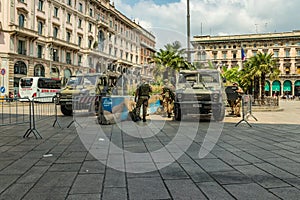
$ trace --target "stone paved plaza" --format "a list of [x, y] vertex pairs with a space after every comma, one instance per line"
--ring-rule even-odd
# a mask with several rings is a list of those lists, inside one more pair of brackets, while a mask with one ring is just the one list
[[[279, 103], [285, 110], [280, 112], [257, 112], [253, 114], [259, 121], [249, 118], [250, 128], [244, 121], [236, 127], [235, 125], [241, 118], [227, 117], [221, 127], [220, 137], [218, 139], [218, 123], [211, 127], [209, 121], [204, 120], [199, 123], [194, 119], [185, 119], [182, 123], [170, 120], [161, 122], [154, 117], [145, 124], [141, 123], [133, 127], [127, 124], [109, 125], [100, 128], [104, 135], [100, 136], [92, 131], [99, 126], [93, 118], [87, 123], [78, 118], [68, 129], [67, 125], [74, 119], [70, 117], [59, 117], [59, 122], [62, 128], [57, 126], [52, 127], [54, 118], [38, 121], [37, 129], [44, 139], [36, 139], [32, 136], [27, 139], [21, 138], [28, 127], [23, 125], [1, 127], [0, 154], [0, 199], [6, 200], [13, 199], [40, 200], [47, 199], [51, 200], [120, 199], [231, 199], [300, 199], [300, 101], [285, 101]], [[203, 159], [198, 156], [202, 145], [213, 148]], [[176, 134], [182, 125], [181, 137], [176, 138]], [[178, 147], [183, 147], [186, 141], [190, 142], [186, 150]], [[125, 149], [125, 153], [117, 149]], [[210, 131], [210, 137], [206, 137]], [[195, 128], [197, 132], [193, 135]]]

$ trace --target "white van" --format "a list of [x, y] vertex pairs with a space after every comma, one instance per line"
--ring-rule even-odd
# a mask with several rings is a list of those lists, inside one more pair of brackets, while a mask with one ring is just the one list
[[[25, 77], [20, 79], [19, 84], [19, 93], [20, 101], [24, 101], [33, 100], [33, 97], [35, 101], [48, 102], [52, 102], [53, 98], [56, 94], [56, 93], [60, 91], [61, 87], [61, 81], [56, 79], [40, 77]], [[48, 98], [45, 97], [50, 97]], [[24, 99], [21, 98], [26, 98]]]

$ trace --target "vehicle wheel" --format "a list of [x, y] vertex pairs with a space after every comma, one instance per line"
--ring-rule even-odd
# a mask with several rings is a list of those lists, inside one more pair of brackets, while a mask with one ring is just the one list
[[73, 112], [72, 111], [72, 107], [64, 105], [61, 105], [61, 111], [63, 115], [68, 116], [72, 116]]
[[174, 117], [176, 121], [181, 121], [181, 112], [180, 105], [179, 104], [175, 104], [174, 107]]
[[213, 111], [213, 116], [214, 120], [218, 121], [222, 121], [224, 119], [225, 115], [225, 107], [223, 106], [218, 106], [220, 107], [213, 108], [212, 113]]

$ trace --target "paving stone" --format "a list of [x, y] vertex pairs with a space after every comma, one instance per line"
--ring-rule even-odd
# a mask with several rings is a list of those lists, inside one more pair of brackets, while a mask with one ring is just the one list
[[253, 180], [258, 183], [265, 188], [284, 187], [290, 186], [290, 185], [275, 177], [263, 171], [252, 165], [248, 165], [244, 166], [236, 166], [235, 168]]
[[271, 174], [276, 177], [280, 178], [281, 179], [292, 179], [297, 177], [293, 175], [292, 174], [285, 171], [281, 169], [276, 166], [272, 165], [269, 163], [255, 163], [254, 165], [263, 170]]
[[210, 172], [225, 171], [230, 171], [234, 169], [219, 159], [198, 159], [200, 160], [195, 160], [206, 172]]
[[126, 174], [128, 179], [129, 178], [142, 178], [146, 177], [144, 178], [155, 177], [161, 177], [160, 173], [158, 172], [160, 171], [150, 171], [152, 172], [140, 173], [131, 173], [127, 172]]
[[101, 163], [102, 162], [95, 160], [97, 161], [84, 161], [82, 164], [80, 171], [80, 173], [94, 173], [92, 174], [99, 173], [104, 173], [105, 169], [105, 165]]
[[135, 200], [154, 199], [169, 199], [171, 198], [161, 178], [157, 177], [152, 177], [150, 178], [130, 178], [128, 179], [128, 183], [129, 199]]
[[32, 167], [37, 161], [38, 160], [30, 159], [19, 159], [14, 162], [6, 168], [1, 171], [0, 170], [0, 174], [22, 174], [24, 173]]
[[279, 158], [272, 158], [266, 159], [264, 160], [288, 172], [297, 176], [299, 176], [300, 174], [300, 163], [298, 163], [286, 158], [281, 157]]
[[33, 167], [20, 177], [17, 181], [19, 183], [34, 183], [38, 181], [48, 169], [48, 166], [33, 166]]
[[282, 188], [278, 188], [270, 189], [270, 191], [279, 197], [283, 199], [290, 200], [299, 200], [300, 194], [300, 190], [296, 188], [292, 187], [286, 187]]
[[189, 179], [185, 179], [187, 180], [165, 180], [167, 187], [170, 192], [172, 199], [200, 199], [198, 200], [205, 199], [205, 200], [207, 199], [203, 194], [199, 188]]
[[274, 200], [278, 199], [279, 200], [279, 198], [274, 195], [270, 193], [265, 189], [257, 184], [253, 183], [249, 183], [245, 184], [240, 184], [224, 185], [225, 189], [229, 191], [236, 199], [247, 199], [260, 200], [270, 199]]
[[264, 162], [263, 160], [256, 157], [246, 152], [242, 151], [236, 151], [232, 153], [239, 157], [245, 160], [250, 163], [260, 163]]
[[240, 183], [240, 184], [244, 183], [248, 183], [253, 182], [251, 179], [241, 173], [237, 171], [224, 171], [222, 172], [210, 172], [210, 175], [218, 182], [223, 185], [224, 184], [235, 184]]
[[64, 187], [71, 186], [77, 174], [76, 172], [47, 172], [38, 180], [37, 185], [42, 185], [46, 187], [60, 187], [58, 186]]
[[79, 174], [76, 178], [71, 188], [70, 194], [85, 194], [83, 193], [90, 194], [99, 194], [102, 188], [103, 178], [104, 177], [103, 174]]
[[125, 172], [118, 171], [114, 169], [110, 168], [107, 168], [105, 172], [105, 176], [104, 185], [105, 189], [107, 187], [126, 187], [126, 183]]
[[31, 188], [35, 183], [33, 181], [32, 183], [28, 184], [30, 183], [22, 184], [16, 183], [8, 187], [0, 196], [0, 200], [15, 200], [22, 199], [22, 198]]
[[206, 182], [213, 181], [213, 180], [204, 170], [200, 168], [200, 166], [195, 163], [183, 163], [181, 164], [180, 164], [186, 172], [194, 182]]
[[213, 152], [214, 155], [223, 161], [230, 165], [246, 165], [250, 163], [242, 159], [230, 152], [223, 150], [221, 151], [217, 151]]
[[69, 189], [69, 187], [64, 187], [50, 186], [40, 185], [36, 185], [21, 199], [28, 200], [57, 200], [66, 199]]
[[62, 155], [62, 156], [57, 159], [56, 162], [57, 163], [79, 163], [83, 162], [86, 156], [87, 152], [83, 152], [65, 151]]
[[0, 193], [2, 192], [10, 185], [14, 182], [15, 182], [18, 177], [19, 179], [19, 176], [17, 175], [0, 175]]
[[54, 171], [59, 172], [78, 172], [81, 166], [81, 163], [54, 163], [49, 169], [49, 171], [56, 172]]
[[1, 171], [1, 170], [5, 168], [10, 165], [10, 164], [14, 162], [13, 160], [2, 160], [4, 161], [0, 161], [0, 173]]
[[68, 200], [97, 200], [101, 199], [101, 194], [73, 194], [71, 195], [67, 195], [69, 196], [65, 199]]
[[200, 183], [197, 183], [198, 186], [202, 191], [208, 198], [210, 200], [221, 200], [219, 199], [226, 200], [234, 200], [234, 198], [221, 186], [218, 183], [214, 182], [204, 182]]
[[[163, 179], [182, 179], [189, 178], [185, 171], [184, 171], [178, 163], [173, 163], [161, 169], [160, 170], [161, 175]], [[160, 167], [159, 164], [158, 167]]]
[[261, 159], [266, 160], [264, 159], [273, 158], [280, 157], [280, 155], [276, 154], [266, 150], [262, 150], [256, 151], [248, 150], [247, 152], [252, 155], [253, 155], [258, 158]]
[[103, 200], [122, 200], [127, 199], [127, 189], [125, 188], [104, 188], [102, 199]]

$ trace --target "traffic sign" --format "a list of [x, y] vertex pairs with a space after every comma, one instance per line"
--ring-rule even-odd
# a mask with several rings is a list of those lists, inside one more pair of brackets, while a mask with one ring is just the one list
[[0, 88], [1, 93], [5, 93], [5, 88], [6, 87], [2, 86]]
[[1, 75], [5, 75], [6, 71], [5, 68], [2, 68], [1, 71]]

